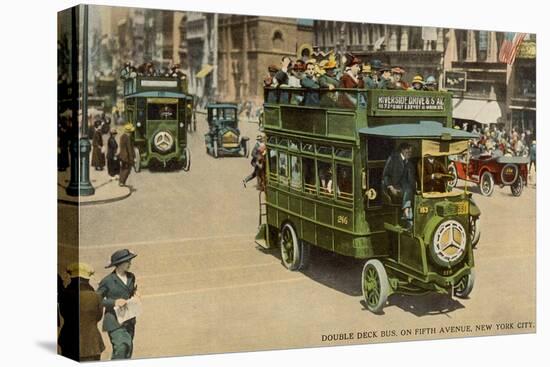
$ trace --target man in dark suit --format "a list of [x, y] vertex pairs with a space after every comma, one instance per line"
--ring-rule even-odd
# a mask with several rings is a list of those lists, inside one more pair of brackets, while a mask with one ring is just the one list
[[59, 304], [61, 316], [63, 317], [63, 326], [60, 333], [58, 343], [61, 349], [61, 355], [77, 361], [95, 361], [100, 360], [101, 353], [105, 348], [101, 335], [97, 327], [97, 323], [101, 318], [103, 314], [103, 307], [100, 298], [93, 288], [89, 283], [94, 271], [90, 265], [83, 263], [74, 263], [67, 266], [67, 271], [71, 279], [71, 281], [61, 295]]
[[412, 227], [412, 201], [414, 196], [415, 184], [416, 183], [414, 166], [410, 161], [412, 154], [412, 146], [406, 142], [399, 145], [399, 150], [391, 155], [386, 162], [383, 172], [383, 187], [393, 199], [401, 199], [403, 213], [402, 218], [408, 228]]
[[126, 182], [130, 174], [131, 168], [134, 164], [135, 159], [141, 159], [135, 156], [134, 147], [131, 135], [135, 130], [135, 129], [131, 123], [127, 123], [124, 127], [124, 133], [120, 139], [120, 151], [119, 153], [120, 167], [119, 186], [126, 186]]
[[424, 169], [422, 170], [421, 162], [419, 160], [418, 167], [418, 172], [420, 173], [423, 180], [423, 192], [445, 192], [446, 182], [446, 178], [448, 174], [448, 170], [443, 163], [440, 158], [427, 155], [423, 160]]
[[129, 299], [136, 295], [137, 288], [135, 275], [128, 271], [132, 259], [137, 256], [126, 249], [115, 251], [111, 257], [111, 263], [105, 268], [115, 267], [115, 270], [104, 278], [100, 282], [97, 292], [101, 297], [105, 312], [103, 323], [103, 330], [108, 332], [113, 349], [112, 359], [126, 359], [131, 358], [133, 349], [133, 341], [136, 321], [135, 317], [120, 324], [116, 315], [115, 307], [124, 307]]

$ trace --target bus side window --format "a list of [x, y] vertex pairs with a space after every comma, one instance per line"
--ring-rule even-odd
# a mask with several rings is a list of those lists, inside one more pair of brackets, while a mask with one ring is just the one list
[[290, 185], [292, 189], [296, 190], [301, 191], [302, 183], [301, 172], [300, 161], [299, 157], [295, 156], [290, 156]]
[[351, 166], [337, 163], [336, 167], [337, 175], [336, 179], [337, 189], [337, 198], [340, 200], [351, 202], [353, 201], [353, 191], [352, 170]]
[[332, 198], [334, 189], [333, 180], [332, 163], [320, 161], [318, 161], [318, 167], [319, 187], [321, 196]]
[[303, 169], [304, 187], [306, 193], [315, 194], [316, 192], [316, 184], [315, 165], [315, 161], [311, 158], [303, 157], [302, 160]]
[[284, 152], [279, 152], [279, 171], [278, 169], [279, 182], [284, 185], [288, 185], [289, 182], [288, 177], [288, 158], [286, 153]]
[[269, 149], [268, 160], [269, 158], [269, 175], [270, 179], [275, 180], [276, 180], [277, 174], [277, 151], [272, 149]]

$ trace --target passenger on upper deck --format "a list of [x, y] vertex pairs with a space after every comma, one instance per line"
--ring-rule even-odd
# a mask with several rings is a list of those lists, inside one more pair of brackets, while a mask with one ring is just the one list
[[301, 60], [297, 60], [292, 67], [290, 71], [290, 73], [288, 85], [290, 87], [300, 88], [301, 86], [301, 80], [305, 77], [304, 74], [306, 67], [305, 63]]
[[337, 88], [340, 82], [336, 77], [336, 70], [337, 64], [335, 60], [331, 59], [323, 66], [325, 72], [319, 79], [319, 84], [321, 88], [326, 88], [330, 90]]
[[135, 75], [135, 69], [132, 65], [131, 62], [126, 62], [124, 67], [121, 71], [120, 74], [120, 78], [122, 79], [126, 79], [131, 77], [132, 72], [134, 72]]
[[363, 64], [361, 72], [361, 75], [365, 85], [367, 89], [376, 89], [377, 87], [377, 83], [378, 83], [373, 76], [373, 72], [370, 64], [366, 63], [368, 64]]
[[284, 86], [288, 86], [289, 82], [289, 78], [288, 71], [292, 64], [292, 60], [287, 56], [283, 56], [281, 60], [281, 67], [276, 73], [274, 79], [274, 84], [273, 86], [277, 87]]
[[438, 89], [438, 84], [435, 77], [432, 75], [431, 75], [427, 77], [424, 86], [424, 90], [431, 91], [437, 91]]
[[388, 89], [391, 87], [393, 80], [392, 82], [392, 77], [391, 70], [390, 66], [386, 64], [383, 64], [380, 69], [380, 73], [381, 73], [380, 77], [380, 81], [378, 83], [378, 89]]
[[393, 81], [388, 89], [406, 90], [410, 88], [410, 86], [406, 81], [402, 80], [404, 73], [405, 75], [405, 70], [398, 66], [394, 66], [391, 70]]
[[309, 90], [305, 92], [305, 105], [319, 105], [319, 92], [311, 92], [311, 90], [319, 90], [319, 85], [314, 76], [315, 72], [315, 66], [314, 62], [309, 61], [306, 65], [305, 77], [301, 79], [301, 86]]
[[371, 64], [371, 71], [372, 69], [371, 75], [375, 86], [372, 88], [377, 88], [380, 81], [380, 70], [382, 67], [382, 63], [380, 60], [376, 59], [371, 61], [370, 66]]
[[272, 64], [268, 66], [268, 74], [264, 79], [264, 87], [269, 87], [273, 86], [274, 80], [275, 75], [279, 69], [278, 68], [276, 65]]
[[424, 86], [424, 83], [423, 78], [421, 75], [417, 74], [413, 79], [411, 85], [412, 83], [412, 88], [408, 89], [411, 90], [423, 90]]
[[[358, 88], [363, 89], [365, 85], [363, 79], [359, 78], [359, 72], [361, 68], [362, 61], [351, 54], [346, 66], [349, 70], [345, 72], [340, 80], [339, 88]], [[357, 104], [357, 94], [348, 92], [340, 92], [338, 99], [338, 106], [346, 108], [355, 108]]]
[[340, 80], [340, 88], [364, 88], [364, 81], [361, 79], [359, 79], [359, 72], [361, 68], [362, 61], [358, 58], [352, 55], [351, 55], [347, 62], [346, 66], [350, 69], [343, 74]]

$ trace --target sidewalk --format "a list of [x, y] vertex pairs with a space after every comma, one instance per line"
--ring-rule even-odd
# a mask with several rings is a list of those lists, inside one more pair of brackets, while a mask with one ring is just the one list
[[124, 199], [130, 196], [132, 192], [131, 187], [121, 187], [118, 185], [119, 181], [111, 178], [108, 174], [106, 168], [102, 171], [97, 171], [91, 167], [90, 172], [90, 177], [91, 183], [95, 190], [95, 195], [75, 197], [67, 195], [66, 188], [69, 184], [70, 178], [70, 169], [68, 169], [64, 172], [58, 172], [58, 202], [75, 205], [86, 205], [106, 203], [112, 202]]

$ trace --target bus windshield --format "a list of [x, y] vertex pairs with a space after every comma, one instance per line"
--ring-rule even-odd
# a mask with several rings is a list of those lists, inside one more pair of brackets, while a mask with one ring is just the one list
[[147, 108], [147, 116], [148, 120], [175, 120], [177, 115], [176, 116], [177, 110], [177, 104], [167, 103], [148, 103]]
[[418, 177], [420, 187], [424, 196], [441, 196], [452, 192], [453, 188], [448, 184], [453, 178], [449, 170], [449, 156], [453, 156], [460, 155], [467, 151], [468, 147], [468, 140], [450, 142], [448, 141], [423, 140], [421, 145], [422, 147], [422, 159], [418, 159], [417, 166]]

